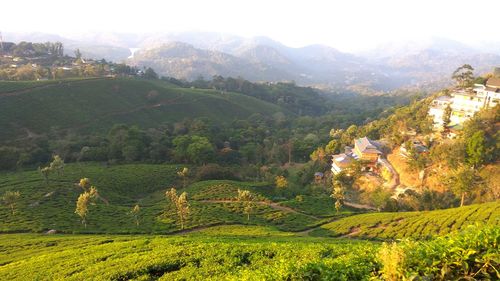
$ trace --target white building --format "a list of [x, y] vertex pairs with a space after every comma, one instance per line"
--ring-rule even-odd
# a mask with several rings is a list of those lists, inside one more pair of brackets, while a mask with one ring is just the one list
[[443, 124], [443, 117], [445, 109], [450, 105], [452, 101], [452, 97], [450, 96], [440, 96], [432, 101], [431, 105], [428, 112], [429, 116], [433, 117], [434, 124], [435, 128], [442, 128]]
[[443, 117], [446, 107], [451, 106], [450, 126], [463, 124], [467, 120], [474, 116], [481, 109], [493, 107], [500, 103], [500, 78], [493, 77], [487, 80], [486, 85], [476, 84], [473, 89], [457, 90], [451, 93], [451, 97], [447, 96], [439, 97], [432, 102], [428, 114], [433, 117], [435, 129], [441, 129], [443, 125]]

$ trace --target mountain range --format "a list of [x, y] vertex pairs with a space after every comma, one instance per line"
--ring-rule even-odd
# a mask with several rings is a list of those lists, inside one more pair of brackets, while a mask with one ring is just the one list
[[[74, 34], [67, 36], [39, 33], [22, 34], [18, 33], [4, 33], [4, 40], [17, 42], [23, 40], [36, 42], [59, 41], [65, 44], [66, 52], [71, 53], [78, 48], [85, 57], [123, 62], [140, 67], [153, 67], [160, 75], [190, 80], [194, 80], [203, 77], [207, 79], [215, 75], [241, 77], [253, 81], [293, 81], [297, 84], [324, 88], [349, 90], [366, 93], [373, 93], [401, 88], [416, 88], [420, 90], [433, 90], [451, 84], [450, 74], [459, 66], [466, 63], [471, 64], [476, 70], [476, 75], [491, 71], [492, 67], [500, 65], [500, 50], [494, 48], [499, 43], [491, 42], [471, 46], [452, 40], [441, 38], [431, 38], [419, 41], [387, 44], [366, 52], [354, 54], [346, 53], [326, 45], [311, 45], [299, 48], [290, 47], [266, 37], [246, 38], [227, 34], [203, 32], [161, 33], [138, 34], [108, 33], [96, 33]], [[131, 49], [137, 50], [131, 54]]]

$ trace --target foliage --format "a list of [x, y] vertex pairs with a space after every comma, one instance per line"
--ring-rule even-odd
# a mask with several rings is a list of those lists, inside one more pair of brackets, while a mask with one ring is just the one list
[[446, 132], [451, 121], [451, 116], [452, 110], [450, 104], [449, 106], [448, 104], [443, 113], [442, 119], [443, 123], [443, 131], [445, 131]]
[[139, 226], [140, 221], [139, 217], [140, 213], [140, 206], [137, 204], [131, 209], [130, 214], [133, 216], [136, 226]]
[[380, 270], [380, 274], [383, 280], [392, 281], [402, 280], [404, 277], [403, 272], [405, 264], [404, 264], [406, 256], [404, 249], [396, 243], [384, 243], [377, 254], [377, 258], [383, 266]]
[[90, 187], [89, 191], [84, 191], [78, 198], [76, 205], [75, 213], [79, 216], [80, 216], [82, 224], [84, 224], [85, 228], [87, 227], [87, 218], [86, 220], [89, 210], [89, 205], [93, 203], [94, 199], [98, 197], [98, 193], [96, 188], [92, 186], [93, 187]]
[[469, 193], [473, 192], [481, 183], [481, 178], [476, 170], [472, 168], [463, 165], [458, 168], [452, 171], [451, 175], [448, 176], [446, 184], [456, 195], [461, 197], [461, 201], [460, 206], [463, 206], [465, 201], [465, 196]]
[[338, 214], [344, 202], [345, 198], [345, 190], [341, 180], [337, 177], [338, 175], [333, 178], [332, 183], [332, 192], [331, 196], [335, 201], [335, 208]]
[[16, 204], [21, 196], [19, 191], [7, 191], [2, 195], [1, 200], [1, 201], [11, 209], [11, 213], [12, 215], [16, 212], [15, 211]]
[[185, 223], [188, 217], [190, 211], [189, 206], [189, 204], [187, 200], [187, 194], [188, 193], [184, 192], [178, 196], [175, 188], [171, 188], [170, 190], [165, 193], [165, 197], [169, 199], [172, 204], [174, 205], [180, 222], [181, 230], [184, 229]]
[[282, 189], [286, 188], [288, 186], [288, 182], [286, 178], [283, 176], [276, 176], [275, 179], [275, 184], [277, 188]]
[[429, 211], [425, 212], [402, 212], [361, 214], [342, 218], [330, 223], [321, 226], [322, 231], [322, 235], [339, 236], [350, 234], [350, 237], [384, 239], [396, 239], [407, 238], [422, 239], [439, 235], [443, 235], [455, 231], [464, 229], [471, 224], [475, 224], [495, 226], [499, 224], [500, 210], [500, 202], [491, 202], [450, 209]]
[[254, 200], [253, 196], [250, 191], [246, 190], [242, 190], [238, 189], [238, 194], [236, 198], [236, 200], [243, 203], [244, 205], [244, 212], [247, 216], [247, 221], [248, 221], [250, 217], [250, 213], [251, 213], [254, 206], [252, 205], [254, 205], [252, 201]]
[[0, 280], [57, 279], [61, 276], [66, 280], [99, 279], [108, 280], [152, 280], [352, 280], [369, 280], [395, 277], [399, 280], [456, 280], [463, 279], [490, 280], [498, 279], [498, 242], [500, 231], [498, 227], [480, 228], [472, 227], [461, 233], [436, 238], [429, 241], [405, 241], [385, 246], [372, 242], [341, 239], [307, 238], [289, 237], [275, 234], [271, 229], [256, 229], [252, 227], [234, 226], [208, 229], [199, 235], [169, 237], [161, 236], [114, 236], [110, 235], [76, 236], [61, 235], [53, 236], [26, 234], [8, 234], [0, 237], [0, 246], [5, 254], [0, 257]]
[[472, 85], [474, 79], [473, 72], [474, 70], [472, 66], [468, 64], [464, 64], [456, 69], [453, 73], [451, 78], [455, 80], [457, 83], [459, 87], [464, 88], [468, 87]]
[[182, 187], [184, 187], [186, 186], [186, 182], [189, 175], [189, 169], [187, 167], [183, 167], [183, 169], [179, 171], [177, 171], [177, 175], [182, 179], [182, 185], [183, 183]]

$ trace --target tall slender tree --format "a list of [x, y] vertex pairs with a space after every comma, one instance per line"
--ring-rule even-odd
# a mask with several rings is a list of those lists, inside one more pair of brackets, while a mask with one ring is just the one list
[[190, 212], [189, 209], [189, 203], [187, 198], [187, 194], [188, 193], [184, 192], [180, 195], [177, 195], [177, 192], [175, 188], [171, 188], [170, 190], [165, 193], [166, 198], [169, 199], [174, 206], [176, 210], [180, 222], [181, 228], [182, 229], [184, 229], [185, 223], [188, 217]]
[[1, 198], [4, 204], [8, 206], [11, 210], [11, 214], [14, 215], [16, 206], [20, 197], [21, 196], [19, 191], [6, 191], [2, 197]]
[[251, 211], [252, 212], [254, 204], [253, 203], [254, 197], [252, 193], [251, 195], [251, 192], [247, 190], [242, 190], [238, 189], [237, 200], [238, 202], [242, 202], [244, 205], [244, 212], [247, 216], [247, 222], [249, 219]]

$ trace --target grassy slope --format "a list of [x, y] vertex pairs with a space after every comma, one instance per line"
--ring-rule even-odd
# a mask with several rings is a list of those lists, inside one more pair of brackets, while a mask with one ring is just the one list
[[[99, 79], [95, 80], [66, 81], [55, 84], [45, 83], [46, 86], [25, 90], [17, 95], [7, 94], [2, 94], [2, 89], [11, 90], [17, 87], [10, 82], [0, 82], [0, 141], [6, 140], [26, 135], [25, 129], [35, 133], [44, 133], [52, 127], [67, 129], [74, 128], [91, 132], [108, 130], [113, 124], [122, 123], [138, 125], [144, 127], [155, 127], [165, 122], [173, 122], [182, 120], [186, 118], [207, 117], [214, 122], [229, 122], [235, 119], [244, 119], [255, 113], [270, 115], [284, 110], [277, 106], [245, 95], [234, 93], [226, 93], [222, 94], [218, 91], [210, 90], [180, 88], [174, 85], [164, 82], [156, 81], [121, 79]], [[18, 88], [31, 87], [33, 83], [29, 84], [19, 82]]]
[[478, 223], [496, 226], [500, 225], [500, 201], [487, 203], [448, 209], [423, 212], [377, 213], [363, 214], [340, 219], [331, 223], [323, 225], [311, 234], [337, 236], [347, 235], [351, 237], [366, 238], [380, 238], [384, 239], [391, 238], [423, 238], [439, 234], [446, 234], [456, 230], [463, 229], [469, 225]]
[[[498, 272], [500, 227], [486, 228], [469, 227], [464, 232], [421, 242], [408, 241], [381, 245], [375, 242], [340, 239], [289, 237], [277, 235], [271, 230], [257, 227], [215, 228], [194, 236], [167, 236], [53, 235], [11, 234], [0, 236], [0, 280], [333, 280], [475, 280], [497, 280], [500, 276]], [[228, 230], [235, 234], [227, 235]]]
[[[68, 233], [168, 233], [178, 231], [177, 218], [174, 208], [164, 197], [164, 192], [172, 186], [180, 184], [175, 173], [181, 167], [173, 165], [156, 165], [138, 164], [122, 165], [106, 167], [100, 164], [86, 163], [75, 163], [67, 166], [62, 176], [53, 175], [48, 185], [41, 176], [37, 171], [30, 171], [0, 174], [0, 195], [9, 190], [18, 190], [22, 194], [16, 213], [12, 216], [8, 207], [0, 204], [0, 232], [44, 231], [50, 229]], [[190, 202], [190, 213], [186, 228], [199, 230], [212, 225], [236, 225], [246, 224], [270, 227], [285, 231], [300, 231], [322, 226], [313, 230], [311, 234], [322, 236], [333, 236], [348, 235], [358, 237], [396, 238], [413, 236], [421, 237], [433, 234], [443, 234], [475, 222], [498, 223], [495, 218], [500, 216], [500, 202], [432, 212], [384, 213], [355, 214], [353, 209], [346, 209], [336, 215], [330, 198], [304, 196], [302, 203], [294, 199], [277, 203], [273, 200], [278, 192], [275, 188], [264, 183], [251, 183], [231, 181], [205, 181], [194, 183], [179, 192], [186, 191]], [[99, 202], [94, 206], [90, 206], [87, 229], [80, 223], [79, 218], [74, 212], [76, 200], [81, 190], [76, 184], [81, 177], [89, 177], [100, 193], [110, 203]], [[235, 201], [238, 189], [247, 189], [253, 192], [259, 202], [255, 204], [248, 222], [244, 213], [243, 204]], [[140, 226], [136, 226], [129, 212], [135, 204], [141, 205]], [[324, 223], [337, 218], [337, 220], [328, 224]]]
[[[369, 242], [337, 241], [324, 239], [277, 237], [229, 237], [223, 238], [211, 236], [189, 237], [133, 236], [83, 236], [79, 235], [69, 236], [44, 236], [28, 234], [4, 235], [0, 237], [0, 279], [5, 280], [162, 280], [284, 280], [298, 274], [299, 270], [314, 264], [328, 265], [336, 270], [337, 278], [342, 277], [339, 273], [350, 274], [352, 280], [365, 279], [373, 267], [373, 257], [378, 245]], [[293, 280], [303, 280], [299, 274]]]
[[[179, 167], [174, 165], [148, 165], [144, 164], [122, 165], [106, 167], [100, 164], [84, 163], [68, 164], [62, 176], [53, 175], [48, 185], [37, 171], [30, 171], [0, 174], [0, 195], [9, 190], [17, 190], [21, 192], [21, 199], [15, 214], [11, 215], [7, 206], [0, 205], [0, 232], [39, 231], [54, 229], [64, 232], [113, 233], [166, 233], [178, 230], [175, 212], [171, 204], [165, 200], [164, 193], [168, 188], [178, 183], [176, 173]], [[214, 203], [205, 200], [223, 198], [233, 200], [236, 196], [238, 188], [251, 190], [258, 195], [259, 200], [271, 202], [274, 188], [260, 183], [246, 183], [230, 181], [208, 181], [196, 183], [186, 188], [191, 206], [187, 228], [196, 228], [220, 224], [252, 224], [277, 227], [281, 230], [296, 231], [315, 226], [325, 220], [301, 213], [278, 209], [264, 204], [256, 204], [248, 222], [243, 212], [243, 204], [236, 202]], [[102, 202], [90, 207], [87, 229], [83, 227], [74, 211], [76, 201], [81, 190], [76, 184], [81, 177], [88, 177], [98, 189], [101, 195], [109, 201], [109, 206]], [[140, 226], [136, 228], [133, 218], [128, 214], [135, 203], [141, 205]], [[162, 215], [165, 209], [169, 212], [166, 217]]]

